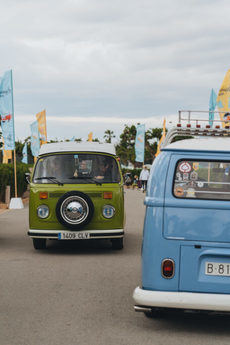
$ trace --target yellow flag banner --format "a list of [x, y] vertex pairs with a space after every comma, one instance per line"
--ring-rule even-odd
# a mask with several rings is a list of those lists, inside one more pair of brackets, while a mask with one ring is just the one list
[[161, 144], [165, 138], [166, 134], [166, 119], [164, 119], [163, 124], [163, 131], [161, 139], [159, 141], [156, 154], [155, 155], [156, 158], [158, 156], [160, 152]]
[[8, 160], [12, 160], [12, 151], [10, 150], [4, 150], [3, 148], [3, 164], [8, 164]]
[[92, 142], [93, 138], [93, 132], [90, 132], [88, 135], [88, 141], [91, 142]]
[[220, 115], [220, 120], [222, 121], [226, 121], [225, 123], [223, 122], [222, 125], [224, 127], [227, 125], [229, 125], [230, 115], [230, 106], [229, 102], [230, 98], [230, 70], [228, 70], [225, 76], [219, 91], [217, 99], [217, 104], [219, 111], [222, 111], [218, 114]]
[[8, 164], [8, 160], [12, 160], [12, 151], [10, 150], [4, 150], [4, 138], [3, 141], [3, 162], [1, 163], [6, 164]]
[[36, 116], [38, 123], [38, 129], [40, 134], [41, 144], [41, 145], [47, 143], [47, 135], [46, 118], [46, 111], [44, 110], [39, 113], [36, 114]]

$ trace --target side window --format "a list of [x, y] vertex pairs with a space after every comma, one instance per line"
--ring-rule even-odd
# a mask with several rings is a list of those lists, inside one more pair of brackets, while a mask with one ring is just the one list
[[230, 200], [230, 162], [212, 161], [202, 161], [180, 160], [177, 164], [174, 176], [173, 189], [173, 193], [175, 197], [180, 198], [193, 198], [200, 199], [223, 200]]

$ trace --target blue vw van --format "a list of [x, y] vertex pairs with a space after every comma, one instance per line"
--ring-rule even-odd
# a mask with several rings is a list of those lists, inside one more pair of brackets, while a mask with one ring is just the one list
[[[230, 137], [229, 127], [223, 128], [217, 126], [212, 130], [209, 125], [203, 129], [197, 126], [192, 130], [190, 124], [185, 128], [179, 128], [174, 134], [192, 135], [194, 139], [187, 139], [166, 145], [154, 161], [150, 174], [145, 201], [146, 209], [143, 234], [142, 253], [142, 284], [134, 290], [133, 296], [135, 303], [135, 310], [143, 312], [148, 316], [156, 316], [158, 311], [165, 309], [175, 309], [203, 311], [230, 312]], [[174, 137], [169, 132], [168, 137]]]

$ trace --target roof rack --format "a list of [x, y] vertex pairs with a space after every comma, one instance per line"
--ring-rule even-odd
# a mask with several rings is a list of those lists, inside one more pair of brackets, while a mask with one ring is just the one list
[[[219, 137], [230, 137], [230, 113], [226, 120], [218, 120], [214, 119], [210, 122], [207, 115], [206, 119], [197, 117], [201, 112], [202, 116], [204, 113], [208, 115], [210, 111], [202, 111], [182, 110], [178, 111], [178, 122], [177, 126], [172, 128], [167, 134], [164, 141], [162, 142], [161, 147], [162, 148], [166, 146], [171, 143], [176, 136], [187, 136], [185, 137], [194, 136]], [[221, 111], [212, 111], [213, 114], [218, 113], [216, 114], [222, 113], [228, 115], [228, 113]], [[196, 113], [196, 117], [192, 116]]]

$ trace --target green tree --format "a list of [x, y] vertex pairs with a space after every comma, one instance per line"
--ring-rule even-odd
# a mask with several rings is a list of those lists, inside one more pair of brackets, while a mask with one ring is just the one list
[[153, 164], [152, 163], [155, 158], [155, 155], [157, 151], [158, 143], [163, 133], [163, 128], [152, 128], [148, 130], [147, 130], [145, 134], [145, 163], [149, 164]]
[[[122, 163], [126, 165], [129, 161], [136, 167], [141, 167], [142, 163], [135, 162], [135, 146], [136, 130], [136, 126], [132, 125], [130, 127], [126, 125], [120, 137], [120, 143], [116, 146], [116, 150], [117, 154], [120, 158]], [[157, 143], [162, 136], [163, 128], [150, 128], [145, 133], [145, 163], [152, 164], [153, 160], [154, 160], [157, 149]]]
[[103, 133], [105, 133], [104, 138], [106, 143], [111, 143], [113, 137], [114, 139], [115, 137], [114, 132], [108, 129]]
[[121, 135], [120, 136], [120, 142], [116, 147], [116, 152], [117, 154], [120, 158], [122, 163], [126, 165], [130, 162], [134, 164], [135, 160], [135, 151], [134, 147], [136, 134], [136, 127], [133, 125], [129, 127], [130, 126], [126, 125]]
[[[80, 142], [83, 140], [80, 138], [74, 138], [73, 142]], [[73, 140], [67, 139], [65, 139], [65, 142], [69, 142]], [[57, 142], [56, 140], [55, 142]]]
[[22, 151], [25, 144], [27, 143], [27, 147], [28, 161], [29, 164], [33, 164], [34, 160], [31, 150], [31, 137], [29, 136], [23, 141], [15, 141], [15, 145], [17, 161], [20, 162], [22, 160], [23, 156]]

